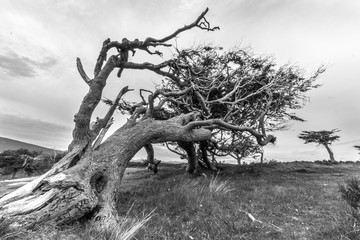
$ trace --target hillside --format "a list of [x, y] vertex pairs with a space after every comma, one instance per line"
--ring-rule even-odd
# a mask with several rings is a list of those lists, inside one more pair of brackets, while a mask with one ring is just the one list
[[0, 152], [2, 152], [6, 150], [16, 150], [21, 148], [28, 149], [34, 151], [41, 151], [44, 153], [54, 154], [54, 150], [52, 149], [36, 145], [15, 140], [7, 138], [1, 137], [0, 138]]

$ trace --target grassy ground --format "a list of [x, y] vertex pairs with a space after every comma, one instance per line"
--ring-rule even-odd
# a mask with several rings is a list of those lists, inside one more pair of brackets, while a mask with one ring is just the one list
[[[347, 164], [327, 165], [311, 163], [270, 163], [272, 164], [245, 166], [224, 166], [223, 171], [216, 175], [209, 173], [196, 178], [191, 178], [185, 174], [183, 165], [160, 165], [158, 175], [154, 176], [144, 170], [128, 172], [124, 181], [124, 185], [119, 202], [119, 212], [127, 218], [132, 224], [143, 219], [147, 220], [136, 234], [134, 239], [214, 239], [327, 239], [360, 239], [360, 228], [351, 216], [351, 210], [341, 197], [339, 191], [339, 184], [344, 184], [345, 180], [355, 177], [360, 177], [360, 164]], [[82, 227], [79, 232], [79, 226], [60, 229], [50, 226], [44, 229], [22, 235], [21, 239], [116, 239], [111, 233], [103, 234], [92, 231], [91, 226]], [[147, 219], [150, 213], [151, 219]]]

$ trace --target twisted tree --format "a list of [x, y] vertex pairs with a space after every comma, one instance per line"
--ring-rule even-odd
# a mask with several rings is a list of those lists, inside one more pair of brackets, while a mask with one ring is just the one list
[[[270, 58], [257, 57], [243, 50], [237, 49], [226, 52], [219, 48], [209, 46], [180, 50], [171, 58], [158, 64], [146, 62], [138, 63], [129, 61], [129, 54], [135, 55], [137, 51], [144, 51], [151, 55], [162, 56], [158, 48], [171, 48], [169, 41], [183, 32], [197, 28], [208, 31], [218, 30], [218, 27], [212, 27], [205, 17], [208, 12], [207, 8], [195, 21], [162, 38], [148, 38], [142, 41], [136, 39], [132, 41], [125, 38], [120, 42], [108, 39], [104, 41], [94, 68], [94, 75], [91, 79], [86, 73], [79, 58], [77, 60], [77, 68], [82, 78], [89, 88], [89, 92], [85, 95], [74, 118], [73, 139], [69, 146], [69, 152], [46, 173], [23, 187], [5, 196], [0, 199], [0, 216], [13, 221], [13, 226], [31, 227], [37, 224], [52, 221], [58, 224], [68, 223], [83, 218], [96, 222], [100, 227], [115, 224], [121, 218], [116, 210], [122, 178], [128, 163], [139, 150], [144, 147], [151, 152], [151, 143], [175, 142], [187, 152], [188, 164], [187, 172], [191, 173], [196, 170], [197, 162], [195, 144], [200, 144], [205, 157], [219, 134], [244, 133], [254, 138], [258, 144], [265, 145], [275, 141], [275, 137], [267, 134], [267, 130], [274, 130], [287, 120], [298, 118], [290, 111], [301, 107], [305, 98], [304, 93], [317, 86], [314, 82], [323, 69], [318, 69], [313, 76], [305, 78], [299, 68], [292, 66], [277, 67]], [[122, 89], [114, 101], [105, 100], [110, 106], [108, 113], [92, 122], [93, 113], [102, 98], [102, 92], [111, 73], [117, 69], [117, 76], [121, 77], [122, 72], [129, 69], [152, 71], [165, 79], [153, 92], [143, 88], [138, 91], [143, 100], [137, 103], [124, 100], [123, 96], [131, 90], [127, 87]], [[111, 126], [113, 113], [117, 109], [129, 115], [128, 121], [103, 142], [104, 133]], [[116, 50], [115, 54], [110, 55], [111, 50]]]
[[357, 150], [359, 151], [359, 156], [360, 154], [360, 145], [354, 145], [353, 147]]
[[331, 130], [313, 131], [302, 131], [299, 135], [298, 137], [303, 140], [305, 140], [304, 144], [311, 143], [316, 143], [320, 145], [324, 146], [329, 154], [330, 160], [332, 162], [336, 162], [334, 155], [330, 147], [330, 146], [333, 142], [339, 140], [340, 136], [334, 134], [336, 133], [340, 131], [341, 130], [335, 129]]

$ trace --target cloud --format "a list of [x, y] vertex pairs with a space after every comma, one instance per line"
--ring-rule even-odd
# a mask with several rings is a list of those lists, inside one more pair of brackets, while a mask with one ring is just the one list
[[360, 138], [358, 138], [354, 140], [344, 141], [336, 143], [334, 144], [339, 145], [359, 145], [360, 141]]
[[16, 55], [0, 55], [0, 68], [2, 68], [7, 74], [17, 77], [15, 76], [28, 77], [32, 77], [36, 75], [36, 73], [34, 67], [29, 62], [26, 58], [20, 56], [15, 54]]
[[12, 77], [35, 77], [37, 74], [37, 69], [45, 70], [57, 64], [57, 60], [55, 58], [47, 57], [41, 60], [35, 60], [28, 57], [19, 55], [14, 52], [9, 52], [5, 54], [0, 54], [0, 68], [8, 75]]
[[295, 151], [291, 152], [294, 154], [292, 155], [305, 156], [315, 156], [319, 153], [318, 152], [317, 150], [305, 150], [301, 151]]

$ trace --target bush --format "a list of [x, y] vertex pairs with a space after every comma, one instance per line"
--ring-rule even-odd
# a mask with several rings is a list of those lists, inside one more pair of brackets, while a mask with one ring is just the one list
[[340, 192], [343, 199], [350, 205], [353, 210], [357, 212], [359, 210], [360, 204], [360, 179], [356, 178], [352, 178], [352, 179], [346, 181], [346, 185], [340, 185]]
[[348, 226], [344, 226], [345, 232], [345, 236], [349, 239], [360, 239], [360, 210], [359, 212], [360, 204], [360, 179], [358, 178], [353, 178], [349, 180], [347, 180], [345, 185], [340, 185], [339, 188], [342, 197], [350, 207], [351, 209], [345, 220], [345, 224]]

